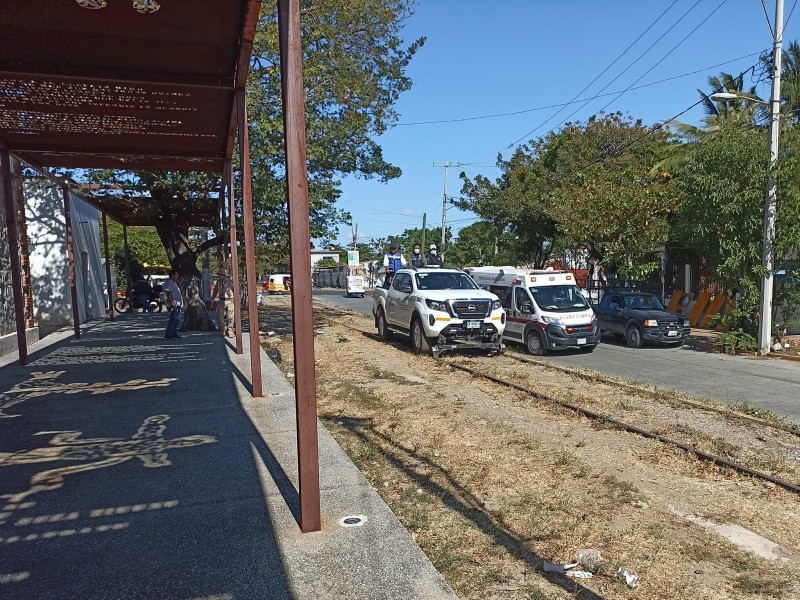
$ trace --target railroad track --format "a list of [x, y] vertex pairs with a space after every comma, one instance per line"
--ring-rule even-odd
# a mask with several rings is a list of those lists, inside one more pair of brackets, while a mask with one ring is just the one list
[[[559, 399], [542, 392], [496, 376], [471, 366], [440, 359], [435, 359], [451, 368], [524, 393], [536, 399], [545, 401], [569, 410], [588, 418], [603, 423], [610, 424], [623, 431], [660, 442], [665, 445], [679, 449], [701, 461], [708, 462], [769, 483], [796, 494], [800, 495], [800, 486], [703, 450], [693, 446], [575, 403]], [[799, 437], [800, 433], [795, 429], [723, 408], [713, 407], [686, 399], [670, 397], [653, 390], [587, 372], [517, 355], [513, 352], [504, 352], [503, 357], [521, 363], [526, 363], [554, 370], [589, 381], [603, 383], [636, 395], [646, 395], [678, 403], [694, 409], [720, 414], [728, 418], [738, 419], [753, 424], [778, 430]], [[383, 342], [376, 333], [342, 323], [336, 324], [357, 332], [372, 340]], [[494, 358], [472, 358], [475, 364], [488, 364]], [[405, 351], [412, 352], [408, 346], [400, 342], [392, 342], [392, 345]]]

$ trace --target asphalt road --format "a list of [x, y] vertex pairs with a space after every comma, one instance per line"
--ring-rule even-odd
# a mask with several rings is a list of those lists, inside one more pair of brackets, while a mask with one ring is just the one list
[[[593, 353], [587, 354], [577, 351], [571, 351], [549, 354], [541, 358], [561, 365], [582, 367], [613, 376], [689, 394], [695, 397], [713, 398], [729, 404], [744, 403], [757, 405], [794, 421], [800, 422], [800, 363], [776, 359], [718, 354], [684, 348], [646, 346], [640, 349], [629, 349], [619, 338], [606, 337]], [[370, 291], [363, 298], [346, 298], [343, 290], [314, 290], [315, 298], [371, 316], [372, 299]]]

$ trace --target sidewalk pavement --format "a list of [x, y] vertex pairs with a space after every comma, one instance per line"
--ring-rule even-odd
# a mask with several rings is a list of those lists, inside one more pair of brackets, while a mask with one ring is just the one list
[[[229, 342], [215, 333], [185, 332], [179, 340], [163, 340], [165, 315], [131, 315], [85, 328], [79, 340], [66, 333], [50, 335], [30, 348], [30, 366], [20, 367], [9, 356], [0, 361], [0, 459], [0, 597], [7, 600], [37, 598], [214, 600], [283, 599], [454, 599], [455, 595], [333, 438], [319, 424], [323, 532], [301, 534], [295, 516], [298, 511], [294, 389], [262, 351], [265, 398], [249, 398], [249, 354], [236, 356]], [[343, 528], [341, 518], [361, 514], [364, 525]]]

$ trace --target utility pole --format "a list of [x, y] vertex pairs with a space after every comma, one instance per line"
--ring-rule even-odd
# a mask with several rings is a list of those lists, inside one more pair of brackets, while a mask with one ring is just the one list
[[764, 234], [762, 264], [764, 271], [762, 278], [762, 288], [758, 342], [760, 355], [770, 354], [772, 338], [772, 311], [773, 289], [774, 249], [777, 186], [775, 171], [779, 147], [779, 121], [781, 72], [784, 0], [776, 0], [773, 47], [773, 64], [770, 131], [770, 153], [769, 176], [766, 193], [764, 216]]
[[421, 252], [424, 253], [426, 249], [426, 213], [423, 213], [422, 225], [421, 246]]
[[441, 243], [439, 249], [439, 254], [444, 254], [445, 250], [446, 232], [447, 191], [448, 167], [457, 167], [461, 166], [461, 163], [452, 163], [448, 161], [443, 163], [433, 163], [434, 167], [444, 167], [444, 182], [443, 201], [442, 214], [441, 237]]

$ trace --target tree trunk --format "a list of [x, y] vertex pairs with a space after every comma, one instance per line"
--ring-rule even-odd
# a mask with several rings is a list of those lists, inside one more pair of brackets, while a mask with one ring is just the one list
[[181, 291], [184, 299], [184, 323], [180, 331], [212, 331], [216, 329], [208, 314], [200, 288], [201, 274], [197, 267], [197, 252], [188, 244], [189, 218], [192, 209], [188, 200], [181, 194], [162, 188], [152, 188], [151, 193], [155, 206], [154, 225], [164, 247], [171, 265], [179, 274]]

